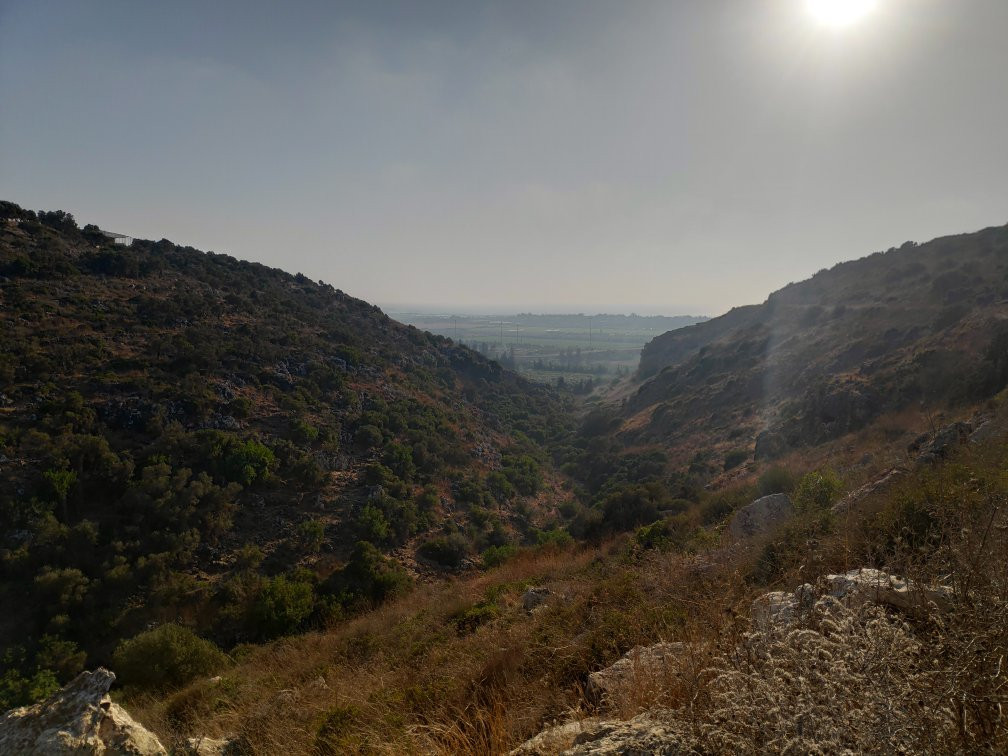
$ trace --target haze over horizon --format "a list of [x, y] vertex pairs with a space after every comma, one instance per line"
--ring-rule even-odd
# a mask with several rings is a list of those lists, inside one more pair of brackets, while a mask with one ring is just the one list
[[1005, 94], [1007, 4], [1000, 0], [881, 0], [862, 18], [824, 24], [806, 0], [670, 2], [407, 2], [140, 4], [121, 0], [0, 2], [0, 196], [28, 207], [69, 210], [80, 220], [141, 237], [165, 238], [306, 274], [388, 308], [399, 302], [438, 311], [518, 311], [718, 314], [736, 305], [761, 302], [770, 291], [833, 264], [903, 243], [1008, 222], [1008, 99]]

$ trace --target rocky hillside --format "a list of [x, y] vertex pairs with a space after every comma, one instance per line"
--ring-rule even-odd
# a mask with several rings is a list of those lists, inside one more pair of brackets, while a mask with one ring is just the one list
[[376, 308], [322, 282], [161, 240], [118, 247], [91, 225], [80, 230], [72, 217], [59, 211], [35, 213], [5, 202], [0, 207], [0, 600], [1, 701], [10, 705], [36, 699], [87, 665], [107, 662], [120, 641], [162, 621], [178, 621], [225, 646], [293, 632], [360, 611], [402, 590], [413, 578], [478, 564], [481, 552], [501, 553], [536, 538], [550, 524], [556, 502], [565, 499], [542, 445], [562, 428], [562, 405], [555, 394], [452, 342], [396, 323]]
[[638, 376], [642, 383], [626, 403], [621, 414], [623, 439], [631, 443], [659, 443], [688, 450], [709, 444], [723, 454], [774, 456], [792, 448], [820, 443], [864, 426], [885, 412], [911, 406], [933, 407], [983, 398], [1002, 388], [1008, 378], [1008, 226], [921, 243], [911, 243], [837, 266], [772, 294], [763, 304], [737, 308], [718, 318], [659, 336], [644, 348]]

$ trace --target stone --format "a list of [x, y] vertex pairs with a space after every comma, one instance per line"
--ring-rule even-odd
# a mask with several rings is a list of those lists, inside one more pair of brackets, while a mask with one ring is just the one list
[[997, 433], [997, 426], [990, 420], [985, 420], [975, 427], [968, 439], [969, 443], [974, 444], [978, 444], [994, 437]]
[[967, 442], [973, 427], [967, 422], [956, 422], [941, 428], [930, 441], [922, 446], [918, 459], [921, 463], [933, 462], [947, 457], [952, 451], [956, 447]]
[[552, 593], [547, 587], [537, 586], [526, 590], [522, 597], [522, 603], [523, 607], [526, 611], [531, 612], [543, 605], [547, 602]]
[[0, 718], [0, 754], [48, 755], [71, 754], [78, 756], [102, 754], [129, 756], [167, 756], [166, 750], [155, 735], [133, 720], [123, 708], [109, 699], [108, 692], [116, 676], [107, 669], [100, 668], [92, 672], [83, 672], [47, 700], [36, 704], [11, 710]]
[[552, 756], [570, 747], [578, 737], [586, 733], [592, 733], [600, 720], [594, 719], [588, 719], [569, 722], [553, 726], [546, 729], [516, 748], [509, 752], [509, 756]]
[[794, 510], [791, 500], [786, 494], [778, 493], [759, 498], [739, 510], [733, 517], [728, 526], [728, 531], [733, 538], [738, 539], [748, 538], [769, 532], [780, 525], [792, 516]]
[[928, 586], [920, 584], [872, 568], [859, 568], [840, 575], [827, 575], [825, 579], [830, 594], [851, 608], [867, 602], [880, 604], [903, 610], [910, 610], [924, 608], [933, 603], [940, 611], [948, 611], [951, 607], [953, 596], [953, 588], [944, 585]]
[[191, 756], [227, 756], [233, 741], [229, 738], [222, 738], [216, 739], [203, 736], [196, 738], [190, 738], [186, 741], [187, 753]]
[[675, 720], [668, 712], [660, 709], [643, 713], [628, 721], [600, 722], [577, 737], [569, 750], [562, 752], [567, 756], [586, 756], [590, 754], [605, 754], [613, 756], [676, 756], [700, 752], [695, 736], [690, 732], [689, 725]]
[[590, 674], [588, 684], [588, 693], [600, 702], [608, 703], [633, 694], [634, 691], [653, 689], [667, 679], [680, 665], [686, 646], [682, 642], [662, 643], [647, 646], [636, 646], [612, 665], [604, 669]]
[[885, 474], [850, 493], [834, 505], [831, 511], [835, 514], [841, 514], [853, 511], [861, 502], [870, 496], [886, 488], [900, 479], [907, 473], [904, 469], [896, 467], [889, 470]]
[[754, 458], [756, 461], [776, 458], [782, 455], [786, 449], [787, 445], [783, 437], [778, 433], [773, 431], [765, 430], [758, 434], [755, 441]]
[[787, 626], [799, 619], [803, 612], [810, 610], [815, 603], [816, 593], [814, 587], [809, 584], [803, 584], [793, 592], [783, 591], [775, 591], [764, 594], [753, 602], [751, 610], [751, 618], [754, 628], [763, 632], [769, 632], [781, 627]]

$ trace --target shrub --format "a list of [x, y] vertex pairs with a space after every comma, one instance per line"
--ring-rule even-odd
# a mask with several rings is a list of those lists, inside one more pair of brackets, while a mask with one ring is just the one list
[[276, 458], [272, 450], [263, 444], [251, 439], [243, 443], [234, 443], [225, 451], [222, 463], [222, 470], [226, 479], [247, 486], [258, 480], [264, 480], [276, 463]]
[[122, 684], [150, 690], [160, 690], [179, 687], [198, 677], [212, 674], [228, 664], [228, 658], [215, 644], [194, 634], [191, 630], [175, 624], [165, 624], [120, 643], [113, 656], [114, 670]]
[[549, 546], [564, 547], [569, 545], [574, 541], [569, 532], [561, 528], [554, 528], [549, 530], [541, 530], [536, 532], [536, 541], [538, 546]]
[[469, 552], [469, 545], [460, 534], [453, 534], [448, 536], [431, 539], [420, 546], [418, 553], [442, 566], [453, 569], [457, 569], [461, 567], [462, 562]]
[[797, 510], [822, 509], [830, 506], [838, 500], [843, 488], [842, 483], [834, 471], [826, 468], [807, 473], [799, 483], [795, 491], [794, 502]]
[[603, 521], [607, 529], [617, 531], [629, 530], [658, 519], [660, 510], [667, 499], [667, 492], [658, 484], [652, 484], [628, 486], [610, 495], [602, 504]]
[[298, 529], [298, 537], [299, 545], [306, 551], [310, 553], [317, 553], [321, 548], [324, 542], [325, 532], [325, 524], [321, 520], [313, 519], [308, 519], [299, 524]]
[[256, 599], [252, 612], [255, 628], [260, 637], [270, 638], [291, 633], [299, 629], [312, 612], [314, 605], [314, 593], [312, 585], [303, 581], [289, 579], [283, 575], [265, 580]]
[[793, 474], [785, 468], [779, 466], [775, 466], [768, 469], [761, 474], [757, 482], [757, 492], [760, 497], [780, 493], [789, 493], [795, 488], [795, 479]]
[[518, 550], [515, 545], [490, 546], [482, 552], [481, 558], [483, 563], [486, 568], [493, 568], [505, 563], [517, 554]]
[[406, 592], [410, 584], [409, 576], [397, 563], [383, 556], [379, 550], [370, 543], [362, 541], [357, 543], [346, 566], [329, 580], [328, 588], [342, 605], [357, 608], [362, 604], [377, 604], [389, 598]]
[[748, 450], [744, 449], [735, 449], [726, 453], [724, 463], [724, 470], [727, 471], [736, 467], [743, 463], [749, 456]]
[[360, 448], [365, 450], [374, 448], [382, 444], [383, 436], [381, 431], [377, 426], [367, 424], [360, 427], [357, 431], [354, 438], [354, 443]]

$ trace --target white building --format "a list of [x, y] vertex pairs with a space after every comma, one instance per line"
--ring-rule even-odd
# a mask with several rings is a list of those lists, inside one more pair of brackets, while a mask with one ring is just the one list
[[133, 242], [133, 237], [105, 230], [101, 230], [100, 233], [106, 237], [113, 240], [114, 243], [118, 245], [131, 246]]

